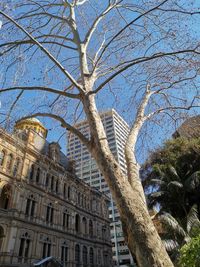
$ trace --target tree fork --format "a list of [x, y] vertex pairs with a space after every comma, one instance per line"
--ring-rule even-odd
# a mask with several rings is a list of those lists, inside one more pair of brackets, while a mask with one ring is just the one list
[[[93, 144], [90, 152], [95, 159], [111, 191], [118, 208], [123, 225], [123, 228], [126, 228], [126, 237], [128, 246], [132, 254], [136, 256], [139, 267], [172, 267], [174, 266], [170, 259], [158, 234], [148, 212], [146, 204], [144, 202], [142, 187], [136, 188], [132, 188], [126, 176], [122, 172], [118, 163], [114, 158], [109, 148], [102, 122], [97, 110], [95, 103], [95, 95], [88, 95], [83, 100], [84, 109], [87, 116], [91, 131], [91, 136], [93, 140]], [[138, 180], [139, 180], [139, 177], [133, 177]]]

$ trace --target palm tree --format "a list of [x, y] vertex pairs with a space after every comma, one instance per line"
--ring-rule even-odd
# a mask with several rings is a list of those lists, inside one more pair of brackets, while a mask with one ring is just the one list
[[172, 258], [173, 260], [177, 260], [179, 253], [180, 248], [184, 245], [191, 241], [191, 239], [199, 234], [200, 234], [200, 220], [198, 219], [198, 215], [197, 206], [193, 205], [186, 217], [186, 218], [181, 221], [177, 219], [174, 218], [171, 214], [167, 213], [163, 213], [159, 215], [158, 214], [158, 218], [161, 223], [163, 227], [164, 232], [161, 237], [168, 252]]
[[188, 140], [182, 138], [178, 138], [174, 140], [167, 141], [163, 147], [151, 154], [149, 159], [143, 166], [141, 172], [141, 176], [147, 197], [149, 208], [159, 205], [159, 208], [163, 211], [169, 212], [173, 216], [180, 219], [186, 216], [193, 204], [198, 204], [198, 210], [200, 213], [200, 169], [199, 165], [200, 159], [200, 138]]

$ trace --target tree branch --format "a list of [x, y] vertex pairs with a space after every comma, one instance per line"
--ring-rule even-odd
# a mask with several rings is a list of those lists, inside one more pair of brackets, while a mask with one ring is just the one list
[[82, 90], [82, 86], [76, 82], [76, 81], [71, 75], [60, 63], [44, 46], [43, 47], [39, 41], [38, 41], [28, 32], [20, 25], [13, 19], [2, 11], [0, 9], [0, 14], [1, 14], [9, 20], [16, 26], [26, 34], [41, 50], [52, 60], [55, 64], [67, 77], [74, 85], [75, 86], [80, 90]]
[[135, 148], [138, 137], [139, 132], [145, 120], [145, 109], [151, 96], [154, 92], [150, 90], [150, 86], [151, 85], [147, 84], [145, 93], [142, 99], [139, 107], [137, 111], [136, 117], [125, 144], [125, 156], [127, 165], [128, 179], [129, 182], [131, 186], [134, 190], [138, 190], [140, 193], [143, 200], [144, 204], [146, 204], [145, 196], [144, 196], [142, 188], [141, 181], [138, 179], [139, 175], [139, 165], [137, 162], [135, 154]]
[[199, 105], [193, 105], [193, 104], [196, 98], [197, 99], [200, 97], [194, 97], [194, 98], [189, 106], [171, 106], [171, 105], [167, 107], [159, 109], [145, 116], [145, 120], [149, 119], [155, 115], [159, 114], [160, 113], [164, 112], [168, 110], [189, 110], [193, 108], [198, 108], [200, 107], [200, 103]]
[[[34, 44], [36, 43], [31, 40], [27, 40], [19, 41], [17, 40], [15, 41], [1, 44], [0, 47], [8, 46], [12, 45], [13, 47], [13, 48], [19, 45], [28, 44]], [[59, 46], [63, 46], [62, 47], [77, 51], [77, 48], [63, 44], [64, 43], [60, 43], [56, 41], [52, 41], [51, 40], [47, 41], [40, 41], [40, 44], [55, 44]]]
[[144, 16], [145, 16], [153, 11], [157, 9], [161, 6], [165, 4], [165, 3], [169, 1], [170, 0], [164, 0], [163, 2], [149, 10], [140, 15], [134, 19], [120, 30], [117, 34], [114, 35], [111, 39], [105, 46], [100, 55], [96, 64], [97, 65], [103, 55], [106, 50], [115, 39], [128, 28], [134, 23], [138, 20]]
[[62, 127], [71, 132], [75, 134], [88, 148], [89, 149], [91, 149], [91, 145], [90, 140], [85, 137], [79, 130], [72, 126], [68, 123], [61, 117], [55, 114], [47, 113], [35, 113], [31, 115], [23, 117], [21, 120], [37, 117], [48, 117], [58, 121], [61, 123], [61, 127]]
[[131, 128], [126, 144], [125, 149], [126, 152], [130, 150], [130, 148], [133, 154], [133, 152], [135, 147], [139, 132], [146, 118], [145, 113], [146, 106], [148, 105], [148, 102], [152, 94], [156, 93], [155, 92], [150, 90], [150, 86], [148, 83], [146, 87], [145, 93], [138, 108], [135, 120], [132, 127]]
[[[138, 64], [146, 62], [160, 58], [170, 56], [174, 56], [180, 54], [191, 54], [191, 53], [195, 54], [200, 55], [200, 51], [196, 51], [197, 47], [193, 49], [180, 50], [182, 51], [168, 52], [164, 53], [164, 52], [157, 53], [151, 56], [147, 57], [143, 57], [127, 61], [122, 64], [126, 64], [125, 66], [117, 71], [108, 78], [93, 91], [89, 92], [89, 94], [95, 94], [103, 88], [106, 84], [112, 80], [121, 73], [133, 66]], [[118, 66], [116, 66], [112, 69], [119, 67], [121, 64]], [[127, 63], [130, 63], [128, 64]]]
[[80, 97], [80, 95], [78, 94], [74, 94], [68, 93], [64, 91], [59, 90], [51, 88], [38, 86], [33, 86], [29, 87], [23, 86], [18, 86], [14, 87], [4, 88], [0, 89], [0, 93], [10, 91], [17, 90], [32, 91], [36, 90], [45, 91], [52, 93], [61, 95], [66, 97], [79, 99]]
[[107, 13], [108, 13], [121, 2], [123, 1], [121, 1], [117, 2], [117, 1], [113, 4], [109, 4], [105, 10], [95, 19], [91, 27], [87, 33], [85, 37], [84, 43], [87, 50], [87, 47], [91, 39], [91, 38], [99, 23], [104, 17]]

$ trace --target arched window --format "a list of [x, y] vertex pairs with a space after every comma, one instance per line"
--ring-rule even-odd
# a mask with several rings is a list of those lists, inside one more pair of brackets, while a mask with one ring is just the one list
[[89, 262], [90, 260], [89, 264], [90, 262], [90, 267], [93, 267], [94, 265], [94, 253], [93, 248], [90, 248], [89, 255]]
[[27, 262], [29, 255], [30, 241], [30, 237], [27, 232], [24, 234], [23, 234], [20, 240], [20, 243], [18, 255], [18, 261], [21, 262]]
[[5, 158], [5, 152], [2, 150], [0, 153], [0, 166], [3, 166]]
[[66, 263], [62, 265], [65, 266], [66, 266], [68, 259], [68, 248], [66, 242], [63, 242], [63, 243], [61, 247], [61, 262], [64, 263]]
[[77, 214], [76, 213], [75, 220], [75, 230], [76, 232], [80, 232], [80, 216]]
[[43, 243], [42, 252], [42, 258], [50, 257], [51, 255], [51, 245], [52, 247], [51, 240], [49, 238], [45, 238], [47, 239], [44, 239]]
[[2, 190], [1, 192], [0, 199], [0, 208], [4, 209], [8, 209], [9, 208], [9, 204], [11, 195], [11, 189], [9, 185], [5, 185]]
[[80, 246], [77, 244], [76, 243], [75, 250], [75, 259], [76, 267], [79, 267], [80, 265]]
[[86, 246], [83, 246], [82, 256], [83, 260], [83, 267], [88, 267], [87, 263], [88, 265], [88, 257], [87, 253], [88, 255], [87, 248]]
[[7, 158], [7, 162], [6, 169], [9, 171], [11, 171], [12, 167], [13, 159], [13, 155], [11, 154], [9, 154]]
[[39, 183], [40, 181], [40, 168], [37, 168], [36, 177], [36, 183]]
[[29, 179], [32, 180], [33, 180], [34, 176], [34, 165], [32, 163], [31, 167]]
[[2, 248], [4, 235], [4, 231], [3, 227], [0, 226], [0, 252], [2, 252]]
[[93, 235], [93, 223], [90, 219], [89, 224], [89, 234], [91, 238]]
[[85, 217], [83, 217], [82, 221], [83, 229], [83, 233], [86, 234], [87, 234], [87, 221]]
[[21, 159], [17, 158], [14, 163], [13, 170], [13, 175], [16, 176], [19, 170], [20, 164], [20, 160]]

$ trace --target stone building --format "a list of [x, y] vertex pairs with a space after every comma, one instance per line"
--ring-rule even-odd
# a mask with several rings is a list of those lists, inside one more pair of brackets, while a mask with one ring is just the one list
[[0, 131], [0, 266], [26, 267], [31, 266], [40, 259], [52, 256], [59, 261], [66, 267], [108, 267], [112, 266], [111, 258], [112, 254], [110, 240], [110, 236], [108, 215], [108, 200], [106, 196], [87, 185], [75, 176], [73, 169], [66, 157], [61, 151], [59, 146], [56, 142], [50, 143], [46, 142], [47, 131], [43, 125], [36, 119], [27, 119], [16, 123], [14, 133], [11, 134], [2, 129]]

